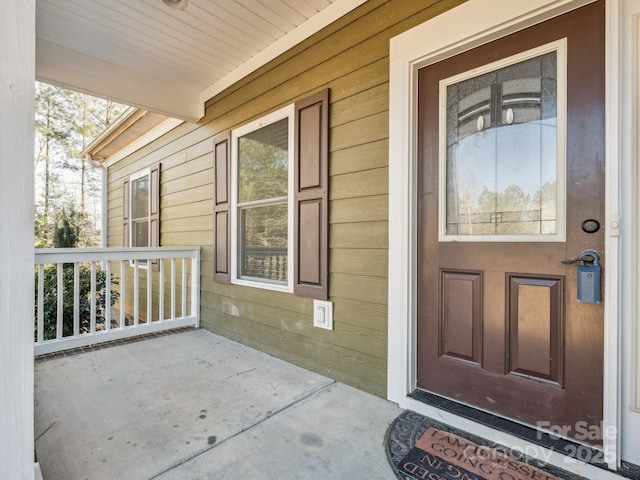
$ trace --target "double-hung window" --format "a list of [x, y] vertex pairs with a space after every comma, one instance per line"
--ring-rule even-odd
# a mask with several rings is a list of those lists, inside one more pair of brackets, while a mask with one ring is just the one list
[[160, 245], [160, 218], [160, 196], [159, 192], [160, 176], [160, 164], [156, 164], [134, 174], [124, 180], [123, 203], [123, 245], [134, 247], [152, 247]]
[[293, 233], [291, 226], [293, 222], [293, 198], [291, 194], [293, 185], [292, 155], [293, 151], [293, 109], [291, 105], [236, 130], [232, 131], [232, 189], [233, 201], [232, 224], [232, 272], [234, 283], [259, 286], [279, 290], [292, 291], [292, 263], [288, 260], [292, 257]]
[[213, 139], [214, 164], [214, 281], [295, 293], [296, 295], [324, 299], [328, 298], [328, 124], [329, 90], [324, 90], [229, 132], [222, 133]]

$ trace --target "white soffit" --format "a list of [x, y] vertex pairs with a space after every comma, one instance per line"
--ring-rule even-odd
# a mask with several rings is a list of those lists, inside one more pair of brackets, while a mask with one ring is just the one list
[[184, 10], [169, 8], [160, 0], [37, 0], [36, 27], [36, 78], [41, 81], [61, 86], [188, 121], [196, 121], [204, 115], [204, 103], [213, 96], [365, 2], [360, 0], [189, 0]]

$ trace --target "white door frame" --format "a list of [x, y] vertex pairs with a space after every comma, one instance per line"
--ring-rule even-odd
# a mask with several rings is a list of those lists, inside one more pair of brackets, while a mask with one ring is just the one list
[[[391, 39], [390, 54], [389, 210], [394, 213], [389, 217], [388, 394], [388, 399], [404, 407], [437, 418], [460, 428], [469, 429], [496, 441], [502, 441], [509, 436], [416, 401], [406, 396], [417, 387], [416, 307], [417, 249], [417, 135], [416, 131], [417, 103], [416, 98], [418, 69], [467, 50], [590, 3], [595, 0], [471, 0]], [[620, 270], [619, 251], [619, 184], [620, 158], [618, 154], [620, 138], [619, 113], [621, 102], [619, 64], [619, 0], [611, 0], [607, 2], [606, 75], [606, 154], [605, 259], [609, 259], [605, 270], [604, 399], [604, 423], [606, 428], [616, 430], [620, 423], [619, 398], [619, 364], [618, 289]], [[619, 464], [619, 434], [605, 435], [606, 464], [615, 469]], [[561, 456], [556, 458], [549, 452], [543, 452], [536, 456], [548, 456], [547, 460], [567, 469]], [[540, 448], [530, 444], [538, 450], [529, 452], [533, 457]], [[580, 467], [583, 475], [586, 467], [583, 463]]]

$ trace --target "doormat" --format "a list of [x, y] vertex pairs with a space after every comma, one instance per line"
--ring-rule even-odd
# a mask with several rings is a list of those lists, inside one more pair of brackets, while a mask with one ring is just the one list
[[502, 445], [495, 444], [474, 435], [450, 427], [425, 416], [406, 410], [391, 424], [385, 437], [385, 445], [388, 459], [398, 479], [443, 480], [583, 480], [583, 478], [524, 455], [517, 449], [510, 449]]
[[528, 480], [535, 478], [542, 480], [561, 480], [560, 478], [487, 447], [482, 446], [451, 433], [431, 427], [422, 436], [406, 456], [401, 460], [398, 466], [398, 470], [411, 478], [420, 479], [454, 479], [465, 478], [476, 480]]

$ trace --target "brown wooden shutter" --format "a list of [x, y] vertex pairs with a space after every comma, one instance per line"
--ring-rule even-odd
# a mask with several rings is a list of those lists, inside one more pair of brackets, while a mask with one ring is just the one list
[[[149, 181], [150, 189], [150, 204], [149, 208], [150, 232], [149, 247], [156, 247], [160, 246], [160, 162], [150, 167]], [[151, 263], [154, 270], [159, 270], [159, 259], [152, 259]]]
[[296, 103], [295, 108], [294, 192], [294, 294], [324, 300], [328, 299], [328, 174], [329, 90], [326, 89]]
[[124, 181], [123, 190], [123, 247], [130, 247], [130, 236], [129, 232], [130, 226], [130, 221], [129, 217], [130, 213], [130, 196], [129, 181], [128, 179]]
[[214, 266], [214, 278], [217, 283], [231, 283], [230, 266], [230, 187], [230, 131], [214, 137], [214, 210], [214, 251], [215, 255]]
[[150, 177], [149, 181], [150, 187], [150, 239], [149, 246], [154, 247], [160, 246], [160, 163], [153, 165], [150, 169]]

